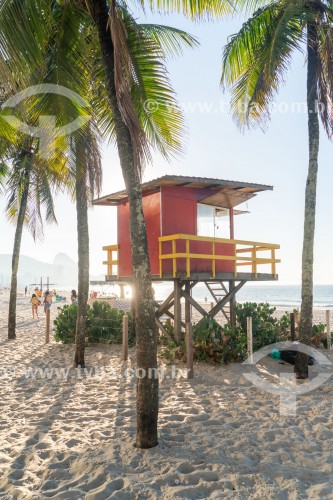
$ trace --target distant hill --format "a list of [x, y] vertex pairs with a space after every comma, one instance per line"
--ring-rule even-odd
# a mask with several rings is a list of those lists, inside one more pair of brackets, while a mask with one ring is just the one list
[[[55, 256], [53, 263], [46, 263], [33, 258], [22, 255], [21, 254], [18, 273], [18, 287], [22, 287], [31, 285], [35, 283], [39, 283], [42, 276], [44, 282], [49, 276], [49, 282], [54, 283], [56, 287], [60, 288], [65, 287], [77, 288], [77, 263], [64, 253], [60, 253]], [[0, 254], [0, 286], [7, 286], [10, 284], [11, 269], [11, 262], [12, 256], [8, 254]], [[105, 276], [92, 276], [91, 280], [103, 280]]]

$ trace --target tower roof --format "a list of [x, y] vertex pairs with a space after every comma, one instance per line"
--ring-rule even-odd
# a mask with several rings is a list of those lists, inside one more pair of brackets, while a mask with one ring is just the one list
[[[143, 196], [160, 191], [162, 186], [203, 189], [210, 189], [213, 191], [208, 196], [206, 192], [200, 202], [205, 204], [229, 208], [234, 207], [248, 200], [253, 197], [259, 192], [269, 190], [273, 190], [273, 186], [243, 182], [212, 178], [165, 175], [165, 176], [146, 182], [142, 184], [142, 192]], [[128, 198], [126, 190], [122, 190], [99, 198], [94, 200], [93, 204], [103, 206], [116, 206], [126, 202]]]

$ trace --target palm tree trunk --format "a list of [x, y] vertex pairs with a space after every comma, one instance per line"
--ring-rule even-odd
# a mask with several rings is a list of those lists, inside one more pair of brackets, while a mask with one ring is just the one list
[[[89, 239], [88, 216], [87, 190], [86, 181], [86, 164], [78, 140], [75, 141], [76, 167], [76, 199], [77, 221], [78, 249], [78, 304], [76, 330], [76, 345], [74, 363], [76, 367], [85, 367], [85, 348], [86, 326], [86, 313], [89, 289]], [[80, 159], [84, 160], [81, 163]]]
[[[137, 425], [136, 446], [140, 448], [152, 448], [158, 444], [157, 430], [158, 412], [158, 395], [157, 360], [157, 337], [155, 323], [155, 317], [146, 230], [142, 204], [142, 195], [139, 175], [135, 164], [133, 148], [130, 133], [122, 118], [117, 101], [114, 79], [114, 49], [110, 33], [107, 27], [109, 18], [105, 0], [97, 0], [94, 20], [98, 30], [104, 68], [109, 101], [114, 119], [117, 144], [122, 171], [128, 196], [130, 209], [130, 235], [132, 251], [132, 262], [133, 284], [136, 315], [135, 314], [137, 368], [142, 369], [139, 374], [146, 373], [145, 377], [137, 379]], [[156, 375], [148, 378], [148, 373]]]
[[17, 290], [17, 277], [21, 245], [22, 236], [24, 221], [26, 213], [29, 190], [29, 179], [27, 175], [26, 181], [20, 202], [18, 217], [15, 233], [12, 261], [11, 283], [9, 304], [8, 325], [8, 339], [16, 339], [16, 312]]
[[[303, 247], [302, 260], [302, 296], [300, 326], [300, 341], [308, 346], [311, 342], [311, 337], [313, 314], [313, 273], [316, 197], [319, 145], [319, 127], [318, 104], [317, 76], [318, 60], [318, 38], [315, 24], [309, 22], [307, 36], [307, 51], [308, 55], [307, 72], [307, 95], [308, 117], [309, 159], [308, 175], [306, 184]], [[295, 371], [297, 378], [303, 379], [308, 378], [308, 355], [299, 353], [296, 360]]]

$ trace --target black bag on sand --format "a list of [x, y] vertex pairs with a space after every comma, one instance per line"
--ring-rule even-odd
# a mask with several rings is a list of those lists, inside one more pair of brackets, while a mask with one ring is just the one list
[[[280, 353], [280, 359], [290, 364], [295, 365], [296, 358], [297, 352], [296, 350], [281, 350]], [[312, 356], [309, 356], [308, 365], [310, 365], [310, 366], [314, 364], [315, 360]]]

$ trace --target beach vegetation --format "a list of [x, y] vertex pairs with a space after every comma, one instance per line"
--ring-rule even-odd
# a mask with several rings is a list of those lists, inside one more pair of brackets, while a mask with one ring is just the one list
[[74, 344], [75, 340], [77, 313], [78, 306], [75, 304], [67, 305], [67, 304], [62, 307], [58, 307], [59, 313], [57, 317], [54, 321], [54, 337], [57, 342], [61, 342], [64, 344]]
[[219, 325], [217, 321], [213, 318], [204, 317], [201, 321], [193, 325], [193, 341], [196, 342], [208, 343], [215, 342], [221, 342], [222, 334], [223, 329], [221, 325]]
[[[235, 327], [228, 324], [220, 325], [215, 319], [205, 318], [193, 325], [193, 347], [194, 359], [198, 361], [205, 361], [217, 363], [242, 362], [247, 355], [247, 317], [252, 317], [252, 324], [253, 346], [254, 351], [281, 340], [286, 340], [289, 334], [290, 318], [287, 313], [283, 315], [279, 319], [273, 316], [277, 308], [271, 306], [267, 303], [261, 303], [248, 302], [235, 305], [236, 323]], [[175, 342], [168, 342], [162, 335], [161, 339], [162, 347], [159, 355], [170, 360], [177, 358], [185, 360], [185, 343], [183, 340], [178, 347]], [[173, 335], [174, 333], [172, 324], [168, 319], [163, 326], [167, 329], [170, 338], [174, 339]]]
[[[131, 314], [112, 307], [108, 303], [95, 301], [91, 306], [87, 303], [86, 307], [85, 322], [85, 344], [96, 343], [115, 343], [120, 344], [122, 341], [122, 329], [123, 317], [126, 313], [129, 318], [129, 333], [128, 337], [130, 346], [134, 344], [134, 333], [132, 316]], [[54, 321], [54, 337], [56, 341], [65, 344], [74, 344], [76, 337], [76, 326], [79, 308], [77, 304], [65, 305], [59, 309], [59, 313], [57, 317]]]
[[314, 324], [312, 327], [312, 336], [319, 334], [321, 334], [325, 332], [326, 330], [326, 324], [322, 323], [317, 323], [319, 324]]
[[[235, 362], [241, 362], [246, 356], [247, 342], [247, 338], [240, 328], [233, 329], [228, 325], [222, 327], [218, 324], [217, 334], [212, 330], [211, 325], [205, 330], [202, 326], [198, 331], [195, 337], [193, 331], [193, 359], [200, 362], [205, 362], [217, 364]], [[167, 342], [162, 344], [159, 355], [170, 362], [177, 359], [186, 361], [186, 349], [185, 342], [183, 339], [179, 346], [174, 342]]]
[[281, 319], [274, 318], [274, 314], [277, 308], [271, 306], [267, 303], [261, 303], [248, 302], [241, 304], [236, 304], [235, 309], [237, 323], [243, 333], [247, 333], [247, 317], [252, 317], [253, 350], [255, 351], [265, 346], [276, 342], [281, 339], [282, 335], [287, 335], [290, 324], [290, 319], [287, 315], [283, 315]]

